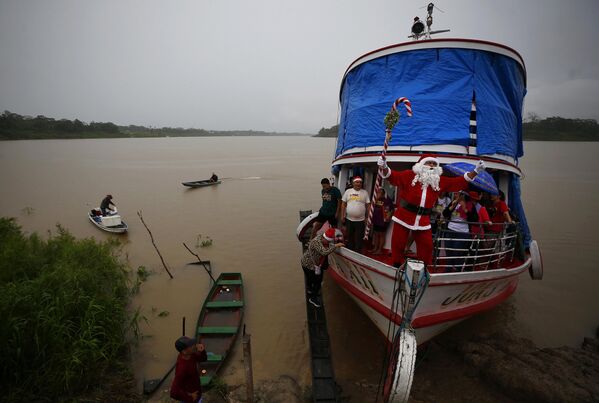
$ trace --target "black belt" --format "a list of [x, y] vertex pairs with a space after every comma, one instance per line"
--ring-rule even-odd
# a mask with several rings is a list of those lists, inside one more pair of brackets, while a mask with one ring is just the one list
[[433, 209], [431, 208], [426, 208], [417, 206], [408, 202], [403, 199], [400, 199], [400, 206], [408, 211], [409, 211], [418, 215], [421, 215], [426, 216], [431, 215]]

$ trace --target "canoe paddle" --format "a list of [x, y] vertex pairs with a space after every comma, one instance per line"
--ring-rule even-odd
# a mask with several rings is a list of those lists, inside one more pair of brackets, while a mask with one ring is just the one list
[[[162, 378], [148, 380], [144, 381], [143, 386], [143, 394], [149, 396], [153, 394], [160, 386], [164, 381], [171, 373], [175, 369], [177, 361], [175, 362]], [[185, 336], [185, 316], [182, 319], [182, 335]]]

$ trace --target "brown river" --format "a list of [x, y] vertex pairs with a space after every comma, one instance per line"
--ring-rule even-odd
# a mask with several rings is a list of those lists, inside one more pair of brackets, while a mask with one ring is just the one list
[[[246, 296], [245, 324], [252, 337], [254, 380], [290, 375], [304, 385], [311, 383], [302, 274], [299, 264], [300, 246], [295, 236], [299, 210], [320, 208], [320, 178], [327, 177], [335, 140], [304, 137], [217, 137], [193, 138], [0, 141], [0, 216], [14, 216], [26, 231], [45, 233], [59, 223], [78, 237], [110, 238], [88, 221], [86, 214], [109, 192], [130, 229], [122, 238], [126, 243], [123, 255], [134, 269], [142, 264], [153, 272], [132, 303], [148, 320], [141, 325], [144, 336], [134, 352], [134, 369], [138, 380], [161, 377], [177, 356], [173, 344], [181, 332], [182, 317], [186, 317], [186, 333], [191, 336], [203, 301], [210, 287], [208, 276], [200, 266], [186, 264], [196, 259], [183, 248], [183, 241], [205, 259], [210, 259], [215, 274], [230, 271], [243, 273]], [[486, 322], [508, 328], [542, 346], [578, 345], [584, 336], [591, 336], [599, 324], [599, 301], [596, 290], [599, 278], [599, 166], [595, 163], [599, 150], [599, 143], [526, 142], [521, 166], [525, 174], [522, 184], [524, 206], [533, 236], [540, 243], [545, 269], [544, 280], [536, 282], [523, 275], [517, 292], [502, 307], [485, 314], [483, 320], [462, 322], [454, 331], [468, 333], [482, 331]], [[364, 380], [377, 383], [384, 340], [353, 302], [333, 282], [326, 278], [324, 290], [336, 375], [342, 384]], [[221, 376], [231, 385], [243, 382], [242, 348], [238, 342]], [[136, 212], [141, 210], [174, 277], [171, 281], [167, 275]], [[187, 190], [180, 182], [208, 178], [214, 170], [224, 180], [220, 186]], [[213, 239], [212, 246], [198, 247], [198, 240]]]

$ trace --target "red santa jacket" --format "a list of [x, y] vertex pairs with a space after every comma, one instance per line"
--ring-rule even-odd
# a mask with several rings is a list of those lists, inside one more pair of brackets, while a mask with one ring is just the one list
[[392, 218], [395, 222], [409, 229], [416, 230], [426, 230], [431, 228], [430, 221], [430, 215], [422, 215], [409, 211], [400, 204], [402, 200], [412, 205], [429, 209], [434, 207], [440, 192], [454, 192], [464, 190], [468, 187], [468, 180], [466, 174], [462, 177], [454, 177], [452, 178], [441, 176], [439, 185], [440, 189], [438, 192], [428, 185], [423, 191], [421, 183], [411, 184], [416, 174], [411, 170], [404, 170], [402, 171], [391, 171], [388, 181], [399, 188], [399, 193], [396, 202], [397, 207]]

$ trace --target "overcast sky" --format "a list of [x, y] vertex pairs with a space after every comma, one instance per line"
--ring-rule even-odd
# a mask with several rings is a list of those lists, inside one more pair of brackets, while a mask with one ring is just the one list
[[[0, 0], [0, 109], [33, 116], [40, 114], [50, 117], [157, 126], [190, 127], [219, 130], [245, 129], [312, 133], [337, 123], [339, 81], [350, 62], [368, 51], [407, 40], [413, 16], [424, 18], [426, 1], [330, 0], [230, 0], [158, 1]], [[434, 3], [445, 12], [435, 11], [433, 29], [451, 28], [451, 33], [439, 36], [483, 39], [502, 43], [519, 51], [527, 64], [528, 94], [525, 100], [525, 113], [534, 112], [542, 117], [557, 116], [599, 119], [599, 59], [598, 34], [599, 0], [477, 0], [440, 0]]]

